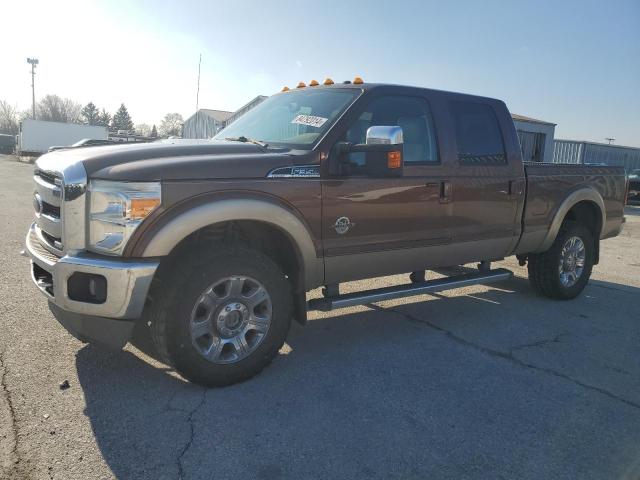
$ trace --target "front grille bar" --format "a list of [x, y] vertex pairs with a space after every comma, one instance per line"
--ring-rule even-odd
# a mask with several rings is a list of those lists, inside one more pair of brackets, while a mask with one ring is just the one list
[[61, 154], [52, 153], [41, 156], [36, 162], [34, 173], [34, 207], [36, 211], [36, 231], [43, 248], [60, 257], [71, 252], [81, 251], [86, 248], [85, 204], [87, 183], [86, 172], [82, 162], [74, 161], [66, 156]]
[[34, 207], [36, 210], [37, 235], [44, 248], [50, 252], [60, 256], [63, 254], [61, 209], [62, 199], [62, 181], [52, 173], [42, 171], [36, 169], [34, 176], [35, 189], [34, 198]]
[[36, 191], [41, 197], [43, 201], [53, 206], [60, 207], [62, 196], [62, 190], [60, 186], [53, 183], [42, 177], [42, 173], [33, 176], [36, 186]]

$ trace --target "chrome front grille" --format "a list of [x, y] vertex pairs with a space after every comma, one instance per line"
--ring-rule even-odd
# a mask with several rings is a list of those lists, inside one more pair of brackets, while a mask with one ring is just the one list
[[36, 233], [38, 238], [45, 249], [58, 256], [63, 256], [62, 230], [62, 219], [63, 183], [60, 177], [50, 172], [46, 172], [36, 168], [34, 175], [34, 183], [35, 187], [34, 196], [34, 205], [36, 221]]
[[38, 240], [44, 249], [58, 257], [82, 251], [86, 248], [86, 226], [85, 222], [87, 178], [83, 163], [67, 151], [49, 153], [42, 156], [36, 161], [34, 173], [34, 194], [33, 201], [35, 212], [35, 224], [33, 229]]
[[49, 183], [54, 185], [59, 184], [56, 182], [59, 182], [59, 177], [55, 174], [43, 171], [37, 171], [37, 176], [41, 178], [45, 181]]

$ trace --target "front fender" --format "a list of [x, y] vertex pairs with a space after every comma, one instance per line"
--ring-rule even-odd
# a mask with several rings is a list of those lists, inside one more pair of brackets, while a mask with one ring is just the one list
[[146, 245], [142, 253], [142, 257], [161, 257], [169, 255], [174, 248], [183, 240], [192, 233], [202, 228], [222, 222], [247, 220], [267, 223], [283, 231], [297, 247], [304, 271], [304, 277], [307, 288], [313, 288], [323, 283], [324, 271], [323, 260], [317, 257], [312, 237], [303, 221], [296, 216], [292, 211], [274, 203], [264, 200], [240, 198], [219, 199], [195, 206], [177, 215], [161, 226], [153, 235]]

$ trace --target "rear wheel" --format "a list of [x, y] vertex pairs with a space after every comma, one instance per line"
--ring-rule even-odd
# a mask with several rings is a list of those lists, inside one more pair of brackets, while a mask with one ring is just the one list
[[159, 286], [154, 297], [159, 300], [152, 302], [150, 315], [152, 336], [159, 352], [179, 373], [189, 380], [205, 386], [225, 386], [245, 380], [255, 375], [271, 362], [285, 341], [292, 317], [292, 299], [290, 285], [280, 267], [267, 256], [259, 252], [243, 248], [221, 248], [214, 253], [198, 251], [177, 262]]
[[580, 294], [588, 282], [592, 270], [595, 253], [594, 240], [592, 232], [584, 226], [573, 222], [565, 222], [561, 228], [553, 244], [549, 250], [540, 254], [533, 254], [529, 256], [528, 265], [529, 278], [532, 285], [538, 292], [548, 297], [556, 299], [571, 299]]

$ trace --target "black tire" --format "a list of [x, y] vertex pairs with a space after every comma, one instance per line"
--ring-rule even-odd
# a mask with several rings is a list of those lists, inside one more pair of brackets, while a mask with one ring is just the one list
[[[162, 273], [152, 289], [151, 301], [145, 312], [146, 322], [150, 322], [151, 336], [160, 357], [189, 381], [208, 387], [226, 386], [246, 380], [256, 375], [273, 360], [284, 343], [291, 324], [292, 312], [292, 296], [290, 283], [278, 265], [266, 255], [248, 248], [213, 245], [206, 249], [199, 249], [175, 259]], [[219, 279], [236, 275], [244, 275], [255, 279], [263, 285], [271, 298], [272, 308], [271, 324], [263, 340], [250, 355], [234, 363], [220, 364], [211, 362], [202, 356], [192, 344], [189, 327], [190, 317], [198, 298], [208, 287]]]
[[[595, 254], [595, 247], [593, 233], [584, 226], [571, 221], [566, 221], [562, 226], [555, 240], [550, 249], [542, 253], [528, 255], [528, 272], [530, 283], [538, 293], [553, 299], [566, 300], [575, 298], [582, 292], [589, 280], [592, 271]], [[561, 281], [559, 270], [560, 261], [563, 247], [569, 238], [574, 237], [580, 238], [584, 244], [585, 250], [585, 262], [581, 275], [573, 286], [564, 286]]]

